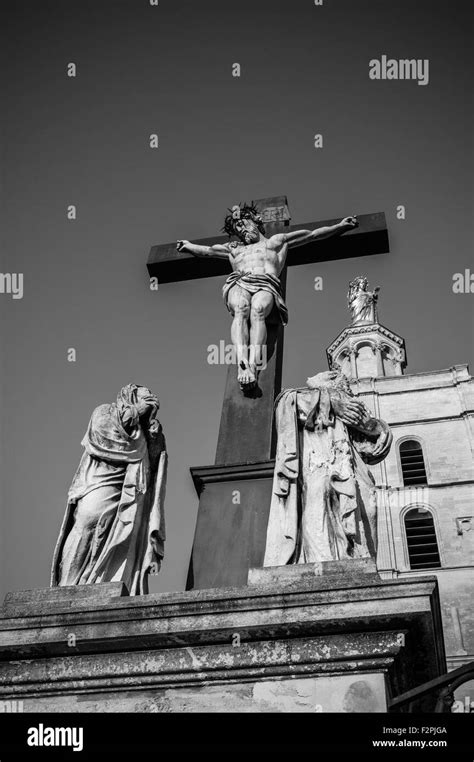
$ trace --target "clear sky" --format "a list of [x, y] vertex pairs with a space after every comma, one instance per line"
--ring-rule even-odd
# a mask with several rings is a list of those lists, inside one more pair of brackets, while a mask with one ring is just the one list
[[[242, 200], [287, 194], [294, 223], [382, 211], [386, 212], [391, 246], [390, 254], [297, 267], [289, 270], [287, 294], [290, 320], [285, 336], [284, 385], [301, 385], [307, 376], [326, 369], [325, 348], [349, 320], [345, 302], [348, 281], [360, 273], [381, 288], [380, 321], [407, 339], [408, 373], [444, 368], [473, 360], [472, 294], [453, 294], [452, 275], [472, 265], [472, 84], [469, 3], [428, 0], [326, 0], [319, 7], [311, 0], [192, 0], [160, 0], [157, 8], [142, 0], [26, 0], [5, 3], [2, 52], [2, 273], [24, 273], [23, 299], [0, 293], [2, 344], [2, 574], [0, 591], [48, 586], [50, 562], [65, 507], [67, 491], [82, 452], [80, 444], [94, 406], [114, 399], [120, 387], [132, 380], [148, 386], [159, 395], [170, 460], [166, 508], [168, 539], [163, 570], [150, 584], [153, 591], [184, 589], [198, 506], [188, 467], [213, 464], [227, 367], [207, 364], [207, 346], [229, 338], [229, 317], [221, 298], [222, 278], [168, 284], [150, 292], [145, 260], [152, 244], [219, 234], [227, 207]], [[429, 82], [369, 79], [369, 60], [380, 57], [429, 59]], [[159, 134], [159, 149], [149, 148], [150, 133]], [[69, 61], [78, 67], [75, 79], [65, 75]], [[77, 206], [77, 220], [66, 219], [69, 204]], [[323, 292], [313, 290], [314, 277], [323, 276]], [[396, 219], [397, 205], [406, 206], [406, 220]], [[76, 348], [77, 362], [67, 362], [67, 348]], [[314, 134], [323, 134], [323, 148], [314, 148]], [[241, 77], [232, 77], [232, 64], [241, 64]]]

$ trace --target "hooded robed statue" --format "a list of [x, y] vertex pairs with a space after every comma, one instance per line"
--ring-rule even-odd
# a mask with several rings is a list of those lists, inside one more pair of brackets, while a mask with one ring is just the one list
[[306, 388], [285, 390], [276, 400], [276, 425], [278, 440], [264, 566], [274, 566], [360, 558], [375, 558], [377, 544], [376, 521], [376, 495], [374, 479], [368, 468], [384, 459], [390, 450], [392, 436], [387, 423], [373, 417], [365, 405], [355, 397], [345, 376], [338, 371], [327, 371], [308, 379]]
[[99, 405], [94, 411], [82, 443], [85, 450], [69, 490], [66, 511], [54, 553], [50, 586], [60, 586], [122, 581], [132, 596], [148, 593], [148, 574], [159, 570], [164, 553], [165, 530], [164, 509], [167, 463], [167, 456], [162, 428], [156, 416], [159, 406], [158, 398], [145, 387], [130, 383], [121, 389], [115, 403]]

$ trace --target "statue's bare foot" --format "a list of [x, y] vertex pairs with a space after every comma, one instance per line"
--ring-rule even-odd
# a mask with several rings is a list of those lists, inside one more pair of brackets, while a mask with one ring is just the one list
[[242, 390], [247, 390], [253, 388], [256, 384], [256, 378], [253, 372], [250, 367], [246, 366], [242, 361], [239, 366], [238, 377], [237, 375], [238, 381]]
[[260, 371], [257, 365], [253, 364], [254, 363], [249, 363], [249, 369], [255, 383], [255, 387], [258, 383], [258, 380]]

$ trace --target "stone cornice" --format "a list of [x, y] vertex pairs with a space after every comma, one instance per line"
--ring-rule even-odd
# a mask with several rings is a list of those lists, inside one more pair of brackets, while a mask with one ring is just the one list
[[209, 483], [236, 481], [248, 479], [273, 478], [275, 459], [259, 462], [228, 465], [216, 465], [195, 467], [191, 467], [190, 470], [196, 491], [200, 494], [204, 486]]
[[[141, 690], [146, 686], [180, 686], [250, 680], [296, 674], [352, 673], [379, 670], [385, 673], [395, 667], [401, 647], [415, 670], [406, 689], [446, 671], [437, 580], [433, 575], [404, 580], [355, 581], [348, 575], [338, 582], [328, 577], [318, 577], [292, 585], [290, 590], [274, 584], [117, 598], [94, 605], [89, 602], [71, 606], [73, 593], [62, 604], [62, 611], [52, 611], [46, 600], [25, 610], [23, 602], [0, 618], [0, 696], [7, 697], [97, 693], [118, 690]], [[75, 633], [75, 646], [68, 644], [69, 633]], [[238, 633], [240, 645], [234, 648], [233, 639]], [[419, 659], [420, 647], [426, 656]]]
[[333, 341], [328, 347], [326, 351], [328, 357], [332, 355], [339, 346], [348, 338], [354, 336], [361, 336], [365, 334], [371, 334], [376, 333], [381, 335], [392, 341], [401, 348], [403, 348], [405, 343], [404, 339], [379, 323], [374, 323], [370, 324], [365, 324], [346, 327]]

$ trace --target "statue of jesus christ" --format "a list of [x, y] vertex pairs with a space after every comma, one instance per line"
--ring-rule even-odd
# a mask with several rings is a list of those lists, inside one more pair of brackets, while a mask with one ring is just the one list
[[359, 225], [355, 216], [347, 217], [337, 224], [313, 230], [298, 230], [287, 233], [278, 233], [267, 239], [263, 220], [254, 203], [233, 206], [226, 218], [224, 230], [230, 237], [235, 236], [240, 240], [209, 246], [198, 245], [182, 239], [177, 242], [177, 250], [202, 257], [215, 257], [229, 259], [233, 271], [227, 279], [223, 289], [224, 301], [233, 318], [230, 336], [235, 347], [238, 370], [238, 380], [244, 392], [255, 387], [266, 356], [266, 342], [267, 336], [266, 319], [276, 304], [282, 324], [287, 325], [288, 312], [283, 296], [279, 277], [285, 265], [288, 248], [345, 233]]

